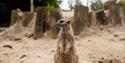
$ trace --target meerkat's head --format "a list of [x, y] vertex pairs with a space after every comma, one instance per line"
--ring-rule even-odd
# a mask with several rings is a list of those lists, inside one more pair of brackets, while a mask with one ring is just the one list
[[64, 29], [68, 31], [70, 28], [70, 24], [71, 24], [69, 20], [67, 19], [61, 19], [57, 21], [56, 25], [63, 29]]

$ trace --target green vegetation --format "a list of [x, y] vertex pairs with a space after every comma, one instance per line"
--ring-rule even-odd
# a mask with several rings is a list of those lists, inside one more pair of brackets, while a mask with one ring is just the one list
[[92, 10], [97, 11], [101, 9], [102, 9], [103, 4], [101, 0], [98, 0], [94, 2], [92, 0], [91, 8]]
[[125, 6], [125, 0], [120, 0], [118, 3], [119, 5], [124, 6]]
[[34, 1], [35, 5], [34, 3], [35, 7], [35, 8], [40, 6], [50, 8], [48, 9], [59, 8], [59, 5], [57, 5], [61, 3], [61, 0], [36, 0]]
[[58, 8], [59, 8], [57, 1], [53, 0], [55, 1], [49, 2], [47, 2], [47, 6], [49, 9]]

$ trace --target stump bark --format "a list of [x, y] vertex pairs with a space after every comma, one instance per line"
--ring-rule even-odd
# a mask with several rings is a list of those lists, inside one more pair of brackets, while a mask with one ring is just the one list
[[84, 29], [85, 28], [89, 26], [89, 21], [88, 16], [89, 18], [89, 12], [88, 7], [87, 7], [80, 5], [76, 5], [75, 7], [74, 14], [74, 18], [72, 19], [74, 19], [72, 24], [74, 33], [74, 35], [79, 35]]

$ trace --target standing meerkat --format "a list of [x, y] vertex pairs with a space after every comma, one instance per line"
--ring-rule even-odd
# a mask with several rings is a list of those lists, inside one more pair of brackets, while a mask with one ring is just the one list
[[55, 53], [54, 59], [55, 63], [78, 63], [78, 55], [76, 53], [74, 45], [75, 42], [72, 29], [70, 21], [66, 19], [61, 19], [57, 21], [56, 25], [60, 27], [60, 31], [58, 35], [58, 39], [57, 46], [56, 55]]

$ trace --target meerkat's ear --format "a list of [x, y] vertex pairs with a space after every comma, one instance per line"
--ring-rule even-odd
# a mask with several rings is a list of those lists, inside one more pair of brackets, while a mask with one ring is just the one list
[[69, 24], [70, 24], [70, 21], [66, 22]]

